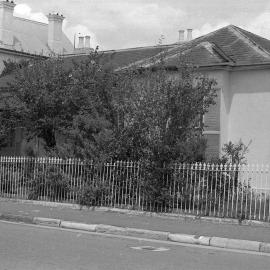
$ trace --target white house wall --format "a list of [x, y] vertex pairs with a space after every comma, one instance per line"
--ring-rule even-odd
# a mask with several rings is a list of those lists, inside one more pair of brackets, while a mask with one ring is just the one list
[[231, 93], [232, 91], [231, 101], [228, 132], [228, 139], [236, 143], [240, 138], [246, 145], [251, 141], [249, 148], [249, 152], [247, 155], [248, 163], [270, 164], [270, 69], [267, 70], [257, 70], [237, 71], [231, 72]]

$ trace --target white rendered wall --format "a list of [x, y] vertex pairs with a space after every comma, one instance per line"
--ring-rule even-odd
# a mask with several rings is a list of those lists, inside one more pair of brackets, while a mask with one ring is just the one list
[[248, 144], [250, 140], [252, 141], [249, 147], [249, 152], [247, 155], [248, 163], [270, 164], [270, 70], [255, 70], [251, 71], [236, 71], [231, 73], [231, 92], [232, 94], [230, 108], [228, 139], [236, 143], [240, 138], [246, 144]]

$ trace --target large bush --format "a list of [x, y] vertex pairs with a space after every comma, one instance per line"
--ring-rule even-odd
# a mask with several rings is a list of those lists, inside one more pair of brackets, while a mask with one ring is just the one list
[[63, 201], [68, 199], [71, 190], [70, 181], [67, 177], [67, 175], [64, 171], [59, 168], [55, 166], [48, 166], [45, 171], [40, 165], [39, 167], [32, 172], [28, 184], [30, 188], [28, 199], [36, 200], [42, 198], [49, 199], [53, 201]]

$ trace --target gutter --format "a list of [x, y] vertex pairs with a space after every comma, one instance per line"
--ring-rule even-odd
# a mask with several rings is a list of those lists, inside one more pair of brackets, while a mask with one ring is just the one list
[[46, 59], [49, 58], [49, 57], [42, 55], [33, 54], [25, 52], [14, 50], [5, 48], [1, 48], [0, 46], [0, 52], [2, 52], [13, 55], [15, 54], [16, 55], [20, 55], [32, 58], [42, 58]]

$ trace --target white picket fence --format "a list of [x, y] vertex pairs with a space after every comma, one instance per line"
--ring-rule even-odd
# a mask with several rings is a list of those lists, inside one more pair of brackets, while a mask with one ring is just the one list
[[151, 188], [147, 185], [148, 179], [144, 169], [138, 162], [126, 161], [111, 162], [100, 165], [95, 165], [91, 162], [75, 159], [15, 157], [0, 157], [0, 197], [11, 198], [77, 203], [82, 197], [83, 192], [89, 188], [93, 206], [105, 206], [152, 211], [193, 214], [205, 216], [228, 217], [243, 219], [250, 219], [270, 221], [270, 183], [268, 166], [226, 165], [198, 163], [194, 164], [175, 164], [169, 168], [156, 168], [163, 171], [163, 176], [158, 185]]

